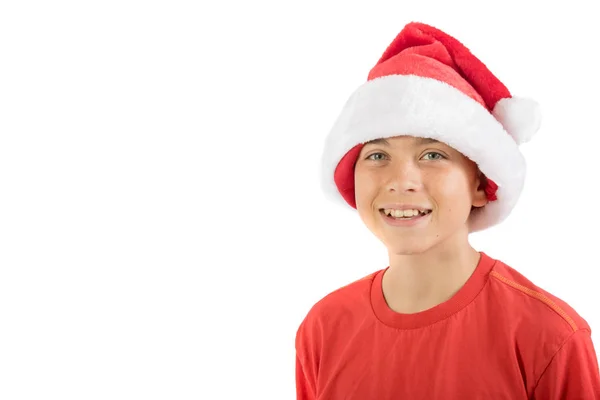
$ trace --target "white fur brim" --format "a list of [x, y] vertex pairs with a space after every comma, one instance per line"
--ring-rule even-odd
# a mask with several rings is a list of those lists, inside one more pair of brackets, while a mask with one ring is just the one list
[[362, 85], [351, 95], [325, 141], [321, 172], [322, 186], [327, 196], [350, 207], [340, 194], [334, 180], [334, 172], [339, 162], [348, 151], [358, 144], [375, 139], [406, 135], [431, 138], [444, 142], [477, 163], [481, 171], [498, 185], [497, 200], [473, 211], [469, 224], [471, 232], [479, 231], [499, 223], [507, 217], [518, 201], [523, 188], [526, 170], [525, 160], [516, 143], [503, 127], [485, 107], [453, 87], [438, 80], [411, 75], [391, 75], [369, 81]]

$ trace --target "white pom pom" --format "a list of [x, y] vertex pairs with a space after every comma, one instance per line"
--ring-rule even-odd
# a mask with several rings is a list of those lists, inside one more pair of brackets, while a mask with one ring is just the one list
[[526, 98], [513, 97], [502, 99], [496, 103], [492, 113], [495, 118], [502, 124], [505, 129], [513, 138], [517, 144], [528, 142], [535, 134], [538, 131], [541, 124], [541, 112], [539, 104], [534, 100]]

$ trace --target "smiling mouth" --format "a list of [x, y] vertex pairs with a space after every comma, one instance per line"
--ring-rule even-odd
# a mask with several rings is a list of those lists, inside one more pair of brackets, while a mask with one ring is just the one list
[[419, 210], [415, 209], [411, 210], [401, 210], [383, 209], [379, 209], [380, 213], [387, 218], [395, 220], [409, 220], [414, 219], [430, 214], [432, 210]]

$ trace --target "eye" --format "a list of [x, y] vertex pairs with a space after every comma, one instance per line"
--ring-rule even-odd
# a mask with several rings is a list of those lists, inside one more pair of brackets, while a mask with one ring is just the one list
[[[428, 152], [422, 157], [428, 160], [436, 160], [445, 159], [446, 157], [441, 154], [442, 153], [434, 152]], [[428, 157], [428, 156], [432, 156], [433, 157]]]
[[367, 159], [371, 160], [376, 161], [382, 160], [384, 158], [373, 158], [373, 156], [377, 156], [379, 155], [383, 157], [385, 157], [384, 153], [378, 152], [370, 155], [365, 159]]

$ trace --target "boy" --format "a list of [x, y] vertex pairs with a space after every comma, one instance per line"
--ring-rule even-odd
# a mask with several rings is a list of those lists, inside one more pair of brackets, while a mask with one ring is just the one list
[[459, 41], [434, 27], [419, 23], [410, 23], [400, 32], [371, 71], [367, 81], [350, 97], [326, 141], [323, 162], [325, 189], [357, 210], [364, 223], [388, 248], [389, 266], [327, 295], [312, 307], [299, 327], [296, 337], [296, 380], [298, 400], [475, 399], [600, 399], [600, 373], [588, 323], [563, 301], [533, 284], [512, 268], [470, 247], [467, 234], [496, 225], [506, 218], [519, 198], [524, 182], [525, 162], [518, 145], [530, 139], [540, 126], [539, 111], [535, 101], [512, 97], [506, 87]]

